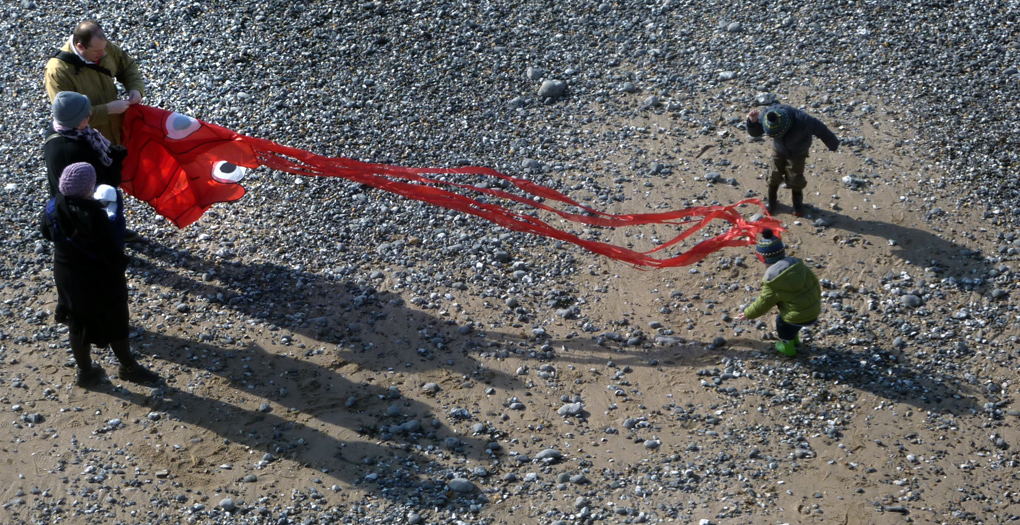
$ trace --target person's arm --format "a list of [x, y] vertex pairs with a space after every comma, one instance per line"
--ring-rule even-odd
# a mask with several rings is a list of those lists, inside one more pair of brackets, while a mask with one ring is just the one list
[[126, 52], [118, 46], [116, 49], [116, 57], [113, 52], [110, 57], [115, 58], [117, 65], [117, 71], [116, 78], [123, 86], [128, 95], [128, 103], [135, 104], [141, 101], [145, 94], [145, 89], [144, 80], [138, 68], [136, 61]]
[[760, 317], [765, 314], [778, 303], [779, 298], [772, 288], [766, 284], [764, 284], [760, 295], [752, 304], [745, 308], [744, 315], [746, 319], [754, 319]]
[[44, 76], [44, 84], [51, 104], [59, 92], [66, 91], [75, 91], [74, 86], [67, 68], [57, 67], [59, 64], [53, 63], [58, 60], [54, 58], [46, 65]]
[[107, 266], [118, 271], [125, 271], [129, 260], [115, 233], [116, 224], [108, 218], [104, 209], [97, 207], [98, 213], [88, 213], [89, 226], [93, 239], [102, 258]]
[[112, 161], [110, 166], [104, 166], [96, 159], [90, 162], [96, 169], [97, 176], [96, 185], [105, 184], [114, 187], [119, 187], [122, 181], [122, 167], [123, 161], [127, 154], [125, 147], [121, 145], [111, 145], [109, 155]]
[[760, 114], [760, 109], [752, 109], [748, 114], [746, 122], [746, 126], [748, 133], [751, 137], [761, 137], [764, 133], [764, 128], [759, 118]]
[[[45, 85], [51, 104], [57, 94], [63, 91], [68, 91], [77, 92], [71, 77], [70, 69], [64, 68], [53, 68], [47, 67], [45, 75]], [[93, 124], [99, 122], [108, 122], [110, 114], [116, 114], [118, 111], [110, 111], [109, 104], [93, 104], [91, 108], [91, 115], [90, 120]], [[123, 112], [127, 105], [125, 100], [124, 108], [118, 112]], [[110, 103], [115, 104], [120, 101], [115, 100]]]
[[40, 215], [39, 224], [40, 231], [45, 239], [52, 242], [54, 241], [52, 231], [52, 224], [48, 213], [45, 208], [44, 208]]
[[839, 138], [822, 122], [818, 119], [810, 115], [805, 115], [813, 133], [812, 134], [822, 140], [829, 150], [834, 152], [837, 151], [840, 144]]

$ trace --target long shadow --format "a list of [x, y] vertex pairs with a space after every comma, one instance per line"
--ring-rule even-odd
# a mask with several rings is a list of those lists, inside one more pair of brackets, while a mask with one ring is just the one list
[[[468, 355], [467, 350], [479, 344], [480, 334], [470, 326], [408, 308], [400, 295], [378, 290], [373, 282], [349, 278], [347, 274], [322, 275], [267, 262], [243, 263], [233, 260], [208, 260], [190, 253], [157, 246], [139, 249], [134, 256], [143, 264], [130, 270], [147, 284], [159, 283], [180, 293], [181, 297], [175, 299], [179, 312], [167, 314], [166, 324], [189, 321], [188, 317], [193, 311], [219, 309], [232, 312], [237, 317], [227, 320], [233, 324], [248, 323], [250, 330], [259, 331], [290, 351], [310, 355], [322, 352], [326, 345], [335, 345], [349, 351], [345, 358], [366, 369], [383, 370], [410, 365], [412, 369], [438, 368], [466, 375], [476, 374], [480, 368], [474, 359], [451, 359]], [[225, 333], [229, 330], [211, 326], [200, 336], [205, 342], [239, 343]], [[313, 349], [298, 340], [296, 334], [322, 346]], [[462, 341], [458, 350], [450, 347], [453, 340]]]
[[[160, 246], [137, 247], [131, 272], [136, 279], [170, 288], [176, 297], [160, 297], [160, 304], [172, 307], [154, 329], [131, 334], [134, 348], [163, 362], [170, 362], [167, 386], [152, 396], [106, 387], [111, 395], [138, 405], [156, 407], [171, 418], [200, 427], [250, 448], [316, 468], [336, 480], [393, 501], [405, 502], [416, 494], [425, 506], [474, 504], [475, 493], [452, 499], [445, 482], [453, 475], [474, 478], [473, 472], [455, 467], [429, 474], [435, 454], [470, 459], [472, 465], [487, 464], [499, 454], [488, 446], [496, 436], [455, 430], [480, 421], [465, 407], [455, 413], [435, 413], [431, 405], [415, 400], [421, 385], [389, 386], [403, 381], [390, 379], [403, 371], [437, 370], [451, 382], [496, 382], [520, 389], [514, 378], [480, 366], [469, 354], [485, 335], [406, 307], [400, 297], [342, 277], [323, 276], [269, 263], [211, 262], [189, 253]], [[181, 323], [199, 324], [201, 331], [193, 340], [168, 334]], [[148, 316], [143, 295], [133, 298], [133, 317]], [[245, 341], [251, 334], [269, 340], [267, 348]], [[177, 467], [200, 471], [210, 466], [201, 462]], [[367, 369], [378, 373], [360, 373], [358, 382], [347, 378]], [[225, 324], [243, 326], [244, 336]]]
[[[488, 455], [488, 439], [456, 432], [446, 422], [447, 414], [435, 414], [430, 406], [399, 394], [386, 386], [351, 382], [337, 370], [297, 357], [269, 352], [255, 345], [242, 349], [230, 349], [148, 332], [137, 338], [156, 359], [174, 363], [165, 387], [153, 389], [151, 394], [136, 393], [123, 388], [106, 387], [107, 393], [124, 401], [158, 410], [169, 418], [206, 429], [230, 441], [267, 453], [264, 463], [285, 459], [313, 468], [338, 481], [395, 501], [406, 501], [408, 496], [419, 494], [428, 505], [470, 506], [472, 496], [450, 499], [443, 471], [421, 476], [434, 459], [418, 451], [432, 449], [451, 456], [483, 461]], [[172, 467], [199, 473], [216, 465], [199, 451], [196, 459]], [[337, 360], [340, 369], [350, 365]], [[272, 474], [272, 470], [254, 473]], [[422, 468], [408, 468], [411, 463]]]
[[[960, 288], [988, 295], [995, 286], [985, 282], [979, 284], [974, 281], [975, 277], [982, 277], [988, 274], [993, 268], [985, 259], [982, 253], [924, 230], [901, 226], [887, 222], [854, 219], [845, 215], [822, 209], [819, 214], [830, 222], [830, 226], [858, 235], [866, 234], [880, 237], [896, 243], [891, 248], [894, 255], [919, 267], [927, 269], [941, 276], [954, 278]], [[846, 242], [856, 242], [852, 236]]]
[[835, 349], [811, 344], [805, 346], [794, 359], [781, 356], [773, 350], [773, 342], [747, 337], [727, 338], [725, 345], [715, 348], [709, 342], [685, 339], [675, 345], [659, 346], [648, 349], [588, 339], [561, 339], [550, 341], [553, 347], [568, 346], [572, 351], [557, 356], [557, 360], [581, 366], [605, 365], [611, 361], [616, 367], [649, 368], [682, 366], [700, 369], [710, 383], [719, 373], [719, 362], [726, 357], [747, 361], [748, 351], [758, 351], [776, 364], [763, 366], [790, 369], [778, 376], [793, 379], [802, 385], [813, 384], [821, 386], [847, 385], [891, 401], [909, 404], [926, 411], [941, 413], [961, 414], [981, 410], [987, 400], [985, 394], [966, 380], [953, 374], [951, 370], [942, 368], [934, 372], [917, 370], [895, 351], [875, 346], [867, 348], [842, 345]]
[[935, 371], [920, 371], [903, 362], [904, 358], [896, 352], [876, 346], [867, 348], [842, 345], [835, 349], [811, 344], [803, 345], [795, 358], [788, 358], [774, 353], [772, 342], [746, 338], [736, 338], [728, 341], [728, 345], [735, 347], [744, 347], [774, 354], [777, 363], [804, 364], [812, 380], [827, 384], [847, 385], [891, 401], [909, 404], [926, 411], [956, 414], [969, 413], [984, 404], [980, 390], [969, 386], [965, 380], [952, 374], [949, 370], [942, 368]]
[[[201, 389], [224, 383], [235, 393], [227, 395], [243, 400], [258, 399], [272, 402], [273, 410], [296, 412], [329, 424], [350, 429], [360, 434], [377, 437], [387, 434], [391, 422], [403, 422], [409, 419], [444, 418], [442, 414], [433, 414], [431, 408], [406, 397], [388, 386], [353, 382], [343, 376], [341, 371], [354, 371], [358, 366], [338, 355], [330, 358], [331, 362], [324, 366], [303, 357], [270, 352], [257, 345], [250, 345], [242, 349], [231, 349], [149, 332], [138, 338], [147, 350], [160, 360], [175, 363], [169, 383], [174, 388]], [[435, 428], [423, 425], [421, 434], [441, 440], [452, 433], [442, 425]], [[400, 414], [396, 416], [387, 414], [387, 408], [394, 404], [398, 405]], [[472, 439], [463, 450], [468, 451], [479, 444]], [[350, 407], [345, 406], [348, 400], [353, 400]], [[208, 380], [215, 375], [220, 381]]]

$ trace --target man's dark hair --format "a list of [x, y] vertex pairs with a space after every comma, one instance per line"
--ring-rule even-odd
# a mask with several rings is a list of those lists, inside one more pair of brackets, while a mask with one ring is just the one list
[[106, 40], [105, 34], [99, 24], [92, 20], [87, 20], [78, 24], [75, 28], [72, 34], [73, 36], [72, 41], [74, 45], [80, 44], [87, 49], [90, 45], [94, 37], [101, 40]]

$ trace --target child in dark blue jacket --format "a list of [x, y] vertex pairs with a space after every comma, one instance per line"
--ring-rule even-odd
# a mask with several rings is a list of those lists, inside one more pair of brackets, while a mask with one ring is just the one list
[[840, 141], [833, 132], [819, 120], [803, 111], [788, 105], [778, 104], [765, 109], [763, 118], [761, 110], [753, 109], [748, 113], [746, 127], [750, 136], [759, 137], [764, 134], [773, 139], [774, 151], [768, 179], [768, 212], [773, 215], [776, 210], [777, 196], [780, 185], [785, 182], [791, 190], [795, 216], [802, 216], [805, 212], [803, 201], [803, 190], [807, 183], [803, 173], [813, 136], [817, 136], [833, 152], [837, 151]]

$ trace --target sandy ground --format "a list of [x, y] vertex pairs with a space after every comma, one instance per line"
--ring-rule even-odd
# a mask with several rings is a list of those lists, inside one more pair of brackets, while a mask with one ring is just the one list
[[[995, 422], [984, 414], [987, 382], [1015, 384], [1012, 360], [974, 353], [936, 378], [923, 371], [924, 347], [895, 348], [892, 328], [873, 320], [870, 339], [826, 331], [840, 315], [829, 306], [807, 340], [810, 348], [795, 360], [778, 356], [763, 337], [773, 327], [731, 321], [756, 294], [763, 269], [748, 249], [727, 249], [690, 268], [650, 271], [633, 269], [568, 246], [522, 257], [574, 256], [577, 273], [569, 277], [584, 320], [562, 319], [522, 282], [515, 289], [485, 290], [453, 268], [447, 281], [468, 283], [468, 290], [449, 289], [451, 298], [421, 301], [394, 268], [361, 267], [359, 275], [378, 270], [376, 307], [357, 309], [358, 282], [325, 279], [308, 268], [297, 282], [292, 268], [241, 253], [230, 265], [218, 262], [198, 240], [190, 253], [160, 251], [158, 236], [132, 255], [143, 263], [131, 268], [133, 346], [168, 383], [158, 390], [118, 381], [112, 355], [101, 353], [113, 382], [93, 391], [76, 388], [65, 341], [37, 339], [40, 327], [51, 325], [55, 296], [46, 264], [29, 282], [7, 283], [0, 408], [8, 414], [0, 422], [0, 501], [27, 500], [1, 509], [7, 523], [57, 522], [33, 509], [35, 500], [63, 502], [65, 523], [194, 520], [196, 503], [212, 509], [226, 496], [246, 506], [291, 506], [295, 491], [315, 490], [318, 507], [414, 504], [410, 496], [393, 497], [365, 476], [441, 479], [428, 469], [486, 467], [492, 476], [474, 480], [490, 500], [478, 513], [463, 513], [464, 522], [547, 523], [550, 508], [572, 513], [578, 496], [603, 508], [634, 507], [650, 513], [663, 501], [689, 510], [665, 521], [729, 523], [961, 523], [971, 517], [989, 524], [1019, 513], [1012, 449], [996, 449], [989, 436], [1020, 444], [1014, 415]], [[994, 253], [995, 228], [974, 211], [940, 201], [952, 219], [925, 221], [930, 186], [941, 174], [919, 151], [911, 124], [892, 108], [878, 107], [869, 123], [824, 119], [842, 137], [863, 137], [869, 148], [850, 145], [830, 154], [817, 141], [809, 161], [808, 202], [818, 209], [798, 220], [781, 208], [790, 254], [808, 259], [847, 306], [863, 313], [889, 271], [922, 280], [934, 260], [945, 269], [940, 277], [985, 274], [989, 268], [959, 253], [965, 249]], [[650, 129], [644, 151], [617, 154], [673, 159], [672, 174], [623, 183], [634, 198], [605, 210], [619, 212], [739, 201], [750, 190], [762, 194], [770, 145], [749, 140], [733, 127], [698, 135], [667, 114], [643, 116], [622, 124]], [[888, 377], [924, 386], [925, 396], [877, 380], [830, 376], [818, 355], [838, 346], [862, 361], [881, 348]], [[289, 327], [248, 316], [213, 296], [236, 297], [265, 279], [283, 279], [301, 300], [273, 303], [270, 319], [288, 319]], [[929, 299], [927, 310], [948, 313], [992, 301], [984, 287]], [[163, 236], [221, 236], [235, 208], [224, 204], [185, 233], [163, 226]], [[698, 491], [656, 489], [652, 494], [635, 494], [635, 486], [661, 487], [670, 476], [693, 469], [707, 480]], [[432, 439], [384, 438], [385, 425], [417, 418], [435, 434]], [[538, 342], [530, 324], [505, 315], [507, 296], [521, 297], [549, 336]], [[514, 457], [555, 447], [568, 458], [561, 464], [517, 466]], [[602, 239], [647, 247], [659, 231], [605, 232]], [[1015, 315], [1005, 327], [988, 327], [974, 335], [1009, 346], [1017, 333]], [[731, 391], [703, 387], [713, 368], [742, 370], [722, 383]], [[731, 455], [735, 477], [713, 477], [709, 470], [720, 453]], [[585, 402], [585, 418], [564, 418], [556, 411], [575, 395]], [[644, 332], [647, 345], [627, 346], [599, 337], [607, 332], [629, 335]], [[549, 486], [502, 480], [507, 472], [536, 472]], [[585, 473], [589, 484], [556, 486], [559, 472]], [[851, 190], [841, 179], [864, 172], [869, 176], [865, 190]], [[703, 174], [714, 169], [739, 184], [707, 184]], [[681, 342], [655, 345], [652, 322]], [[814, 454], [800, 458], [794, 432], [803, 433]], [[9, 294], [32, 290], [30, 303], [11, 304]], [[821, 430], [833, 419], [842, 431], [836, 439]], [[447, 416], [458, 407], [472, 412], [469, 421]], [[605, 522], [622, 523], [635, 516], [608, 513]], [[556, 357], [547, 361], [535, 357], [547, 343]], [[646, 418], [638, 429], [624, 429], [626, 418]], [[450, 436], [462, 441], [455, 451], [443, 444]], [[471, 430], [480, 421], [490, 429], [485, 436]], [[808, 103], [811, 94], [798, 93], [790, 101]], [[43, 422], [29, 423], [27, 414], [42, 414]], [[527, 409], [508, 408], [519, 399]], [[585, 333], [583, 321], [599, 328]]]

